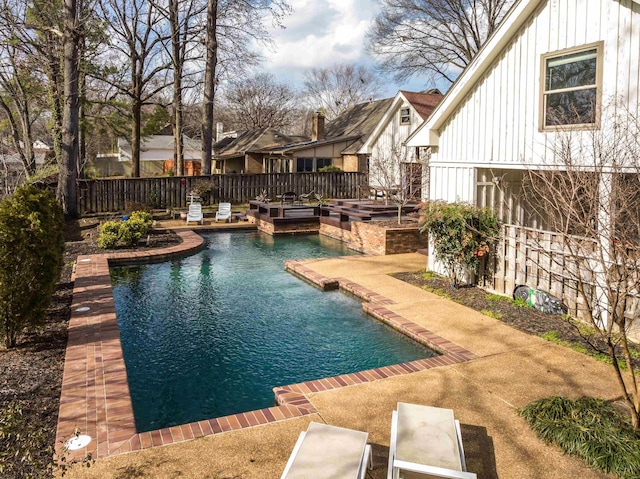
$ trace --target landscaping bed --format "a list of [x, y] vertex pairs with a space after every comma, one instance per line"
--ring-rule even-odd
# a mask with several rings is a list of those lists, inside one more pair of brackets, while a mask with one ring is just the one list
[[[97, 229], [100, 222], [96, 219], [83, 219], [67, 223], [65, 229], [65, 243], [64, 266], [43, 327], [37, 330], [24, 333], [19, 339], [17, 347], [7, 350], [0, 346], [0, 369], [2, 373], [0, 380], [0, 467], [0, 478], [50, 477], [66, 345], [68, 324], [73, 291], [72, 269], [78, 255], [106, 253], [112, 251], [136, 251], [166, 247], [180, 243], [181, 239], [171, 231], [153, 231], [135, 247], [115, 250], [102, 250], [97, 247]], [[20, 455], [29, 453], [33, 456], [21, 463], [10, 454], [20, 448]], [[23, 437], [19, 440], [1, 437], [3, 432], [19, 432]], [[19, 413], [13, 406], [21, 408]], [[54, 447], [59, 450], [61, 444]]]
[[[539, 311], [527, 305], [522, 301], [515, 301], [510, 298], [499, 295], [489, 293], [475, 286], [463, 286], [453, 289], [449, 279], [427, 272], [419, 271], [393, 274], [396, 278], [469, 307], [501, 321], [517, 329], [572, 348], [606, 362], [606, 344], [597, 338], [586, 324], [573, 320], [561, 315], [553, 315]], [[636, 368], [640, 367], [640, 349], [636, 345], [633, 349], [635, 356], [633, 360]]]

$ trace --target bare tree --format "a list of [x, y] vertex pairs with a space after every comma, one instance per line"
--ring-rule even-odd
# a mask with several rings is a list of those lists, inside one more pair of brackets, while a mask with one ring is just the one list
[[458, 75], [468, 64], [498, 25], [512, 4], [514, 0], [383, 0], [381, 10], [376, 18], [368, 35], [368, 50], [378, 59], [381, 70], [393, 75], [397, 80], [405, 80], [415, 74], [429, 74], [433, 82], [441, 79], [452, 83]]
[[390, 201], [398, 207], [398, 224], [401, 224], [403, 208], [412, 203], [420, 201], [423, 187], [423, 164], [415, 161], [417, 155], [411, 155], [407, 147], [400, 145], [392, 145], [385, 148], [378, 148], [375, 154], [371, 156], [369, 167], [369, 181], [370, 189], [377, 199], [379, 193], [383, 195], [386, 203]]
[[202, 174], [207, 175], [211, 173], [211, 161], [213, 141], [214, 117], [214, 103], [216, 91], [216, 84], [220, 75], [219, 66], [228, 71], [240, 65], [243, 58], [250, 62], [256, 60], [255, 56], [248, 54], [252, 42], [268, 43], [269, 39], [264, 23], [268, 17], [273, 23], [281, 26], [281, 19], [292, 10], [285, 0], [208, 0], [205, 33], [206, 58], [204, 70], [201, 155]]
[[248, 79], [232, 82], [225, 90], [223, 98], [223, 104], [227, 111], [229, 119], [229, 127], [235, 129], [248, 129], [267, 128], [286, 129], [290, 127], [293, 120], [297, 95], [294, 89], [285, 84], [276, 82], [272, 74], [262, 73]]
[[380, 95], [381, 85], [380, 76], [365, 66], [352, 64], [335, 64], [322, 68], [313, 68], [305, 74], [303, 96], [307, 105], [315, 110], [322, 109], [327, 120], [332, 120], [345, 111], [357, 104], [368, 100], [375, 99]]
[[[594, 334], [591, 343], [611, 358], [612, 366], [629, 410], [634, 428], [640, 430], [640, 391], [638, 383], [639, 370], [631, 355], [628, 336], [640, 313], [640, 141], [640, 119], [635, 115], [618, 107], [616, 113], [603, 122], [600, 129], [589, 131], [562, 131], [557, 133], [550, 152], [554, 165], [544, 169], [525, 173], [523, 183], [524, 197], [529, 213], [538, 217], [554, 235], [554, 248], [547, 247], [534, 235], [530, 235], [530, 246], [539, 252], [539, 258], [534, 266], [556, 281], [561, 281], [566, 293], [574, 298], [580, 317], [593, 328]], [[626, 370], [621, 366], [620, 361], [626, 362]]]
[[132, 177], [140, 177], [141, 134], [143, 106], [155, 103], [156, 98], [169, 84], [168, 71], [172, 64], [171, 59], [164, 55], [166, 43], [170, 38], [163, 16], [156, 6], [146, 0], [101, 0], [102, 13], [113, 35], [110, 47], [112, 54], [108, 64], [100, 73], [99, 78], [115, 90], [113, 97], [120, 96], [130, 102], [132, 165]]
[[180, 176], [184, 174], [184, 155], [183, 151], [184, 123], [184, 81], [186, 76], [194, 73], [188, 73], [188, 64], [197, 46], [198, 36], [201, 32], [201, 28], [198, 22], [201, 14], [205, 12], [206, 4], [198, 0], [167, 0], [166, 6], [163, 2], [152, 2], [169, 23], [170, 31], [170, 44], [167, 52], [171, 60], [171, 66], [173, 78], [172, 121], [174, 141], [174, 161], [176, 174]]

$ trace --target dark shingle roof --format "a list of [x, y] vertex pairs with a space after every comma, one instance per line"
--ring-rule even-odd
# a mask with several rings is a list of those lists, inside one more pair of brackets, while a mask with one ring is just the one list
[[246, 152], [259, 151], [272, 148], [276, 148], [286, 144], [308, 141], [308, 137], [284, 135], [272, 128], [266, 128], [255, 130], [249, 130], [242, 133], [236, 138], [229, 142], [224, 139], [214, 145], [214, 149], [218, 151], [218, 156], [223, 158], [228, 157], [243, 156]]
[[392, 98], [361, 103], [356, 105], [343, 113], [325, 125], [325, 138], [361, 135], [368, 136], [384, 114], [394, 98]]
[[438, 104], [442, 100], [443, 96], [439, 91], [420, 93], [405, 91], [401, 90], [401, 92], [416, 110], [423, 120], [426, 120]]

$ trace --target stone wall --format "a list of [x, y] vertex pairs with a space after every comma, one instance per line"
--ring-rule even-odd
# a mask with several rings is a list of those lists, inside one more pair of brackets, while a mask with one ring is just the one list
[[349, 248], [368, 254], [381, 255], [413, 252], [427, 247], [427, 235], [419, 233], [418, 228], [404, 228], [382, 227], [373, 222], [351, 222], [351, 231], [323, 223], [320, 226], [320, 233], [345, 242]]

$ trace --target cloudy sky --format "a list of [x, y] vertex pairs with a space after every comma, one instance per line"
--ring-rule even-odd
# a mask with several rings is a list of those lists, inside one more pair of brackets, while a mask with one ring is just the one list
[[[377, 0], [288, 0], [294, 12], [284, 20], [285, 29], [273, 28], [271, 32], [276, 49], [262, 49], [261, 53], [265, 59], [263, 69], [274, 74], [279, 81], [285, 81], [298, 87], [302, 85], [304, 72], [312, 67], [324, 67], [337, 62], [373, 65], [373, 61], [366, 53], [366, 34], [379, 8]], [[398, 84], [392, 79], [387, 79], [384, 97], [391, 97], [400, 89], [418, 91], [426, 88], [426, 78], [415, 78], [402, 84]]]

